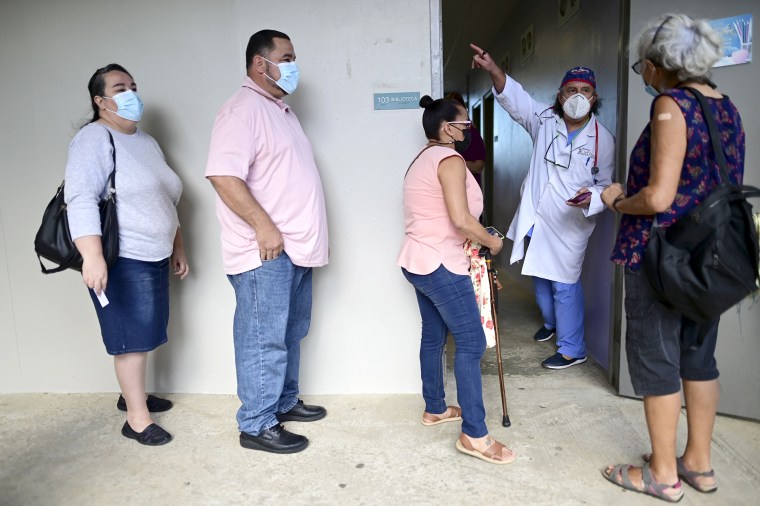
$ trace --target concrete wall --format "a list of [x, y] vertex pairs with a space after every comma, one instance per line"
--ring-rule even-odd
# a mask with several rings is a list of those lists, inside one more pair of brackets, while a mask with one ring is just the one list
[[405, 169], [424, 141], [419, 110], [373, 111], [373, 92], [431, 91], [431, 10], [436, 17], [437, 2], [428, 0], [371, 2], [284, 0], [275, 3], [259, 0], [135, 0], [127, 4], [110, 0], [5, 0], [0, 5], [0, 110], [4, 111], [0, 132], [0, 386], [0, 392], [81, 392], [117, 390], [111, 359], [104, 352], [94, 311], [77, 272], [42, 276], [31, 244], [44, 208], [62, 178], [70, 140], [87, 116], [89, 105], [86, 83], [95, 68], [117, 61], [133, 73], [147, 108], [140, 127], [155, 137], [185, 185], [179, 209], [192, 272], [186, 281], [171, 280], [172, 310], [169, 344], [159, 349], [149, 363], [149, 389], [157, 391], [227, 393], [236, 391], [232, 341], [233, 291], [222, 272], [212, 187], [203, 177], [212, 122], [220, 105], [243, 82], [245, 45], [252, 32], [273, 27], [292, 36], [303, 78], [297, 92], [289, 99], [313, 144], [327, 197], [331, 241], [331, 264], [315, 273], [313, 327], [303, 346], [301, 385], [305, 393], [418, 392], [419, 317], [413, 291], [394, 264], [403, 233], [400, 188]]
[[[760, 384], [760, 370], [757, 366], [757, 359], [760, 355], [760, 304], [758, 300], [747, 300], [724, 314], [721, 320], [716, 357], [721, 374], [720, 380], [722, 393], [719, 411], [745, 417], [760, 418], [760, 396], [757, 391]], [[760, 80], [760, 67], [756, 57], [753, 63], [718, 68], [713, 71], [713, 79], [718, 85], [720, 91], [730, 96], [741, 114], [746, 136], [745, 183], [760, 187], [760, 145], [757, 140], [760, 129], [760, 103], [757, 99], [757, 84]], [[715, 19], [750, 13], [754, 15], [754, 23], [757, 27], [759, 12], [757, 3], [750, 0], [727, 0], [717, 3], [704, 0], [673, 0], [666, 6], [655, 0], [637, 0], [631, 3], [630, 20], [630, 44], [638, 40], [638, 34], [648, 20], [669, 12], [682, 12], [697, 18]], [[630, 72], [628, 76], [627, 134], [625, 152], [629, 153], [647, 122], [652, 98], [645, 94], [641, 77]], [[620, 383], [620, 392], [627, 395], [633, 395], [625, 357], [623, 328]], [[760, 203], [756, 198], [753, 202], [756, 212], [760, 207]]]
[[[549, 10], [545, 2], [522, 2], [509, 16], [501, 31], [504, 36], [487, 50], [498, 63], [508, 54], [511, 65], [510, 75], [539, 101], [552, 103], [565, 70], [578, 65], [590, 66], [595, 72], [602, 105], [599, 116], [600, 122], [615, 136], [617, 127], [617, 87], [620, 3], [601, 0], [584, 0], [580, 5], [580, 11], [560, 27], [554, 2]], [[582, 275], [586, 304], [586, 339], [589, 352], [603, 367], [607, 368], [611, 321], [610, 317], [613, 267], [609, 260], [615, 225], [613, 214], [607, 211], [598, 217], [596, 229], [589, 243]], [[529, 135], [497, 104], [494, 113], [494, 218], [496, 227], [503, 230], [508, 228], [519, 202], [520, 188], [528, 169], [532, 146]], [[470, 71], [469, 76], [469, 93], [471, 102], [491, 92], [491, 80], [483, 71]], [[522, 62], [520, 51], [521, 35], [533, 24], [534, 53]], [[519, 283], [532, 292], [531, 280], [520, 275], [522, 262], [505, 269], [512, 281]], [[501, 263], [508, 263], [510, 246], [498, 257]]]

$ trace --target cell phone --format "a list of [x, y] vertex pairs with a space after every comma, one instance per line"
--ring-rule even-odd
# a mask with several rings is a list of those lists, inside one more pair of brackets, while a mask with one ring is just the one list
[[490, 235], [494, 235], [498, 237], [503, 240], [504, 239], [504, 235], [492, 226], [488, 226], [484, 228]]
[[578, 204], [584, 201], [592, 195], [592, 191], [587, 191], [585, 192], [580, 194], [572, 198], [567, 200], [567, 202], [571, 203]]

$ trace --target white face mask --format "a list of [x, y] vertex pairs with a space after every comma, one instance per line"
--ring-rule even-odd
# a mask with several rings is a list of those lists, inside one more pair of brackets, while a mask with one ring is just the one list
[[566, 99], [562, 107], [565, 114], [573, 119], [580, 119], [586, 116], [589, 112], [591, 108], [590, 101], [582, 94], [578, 93]]

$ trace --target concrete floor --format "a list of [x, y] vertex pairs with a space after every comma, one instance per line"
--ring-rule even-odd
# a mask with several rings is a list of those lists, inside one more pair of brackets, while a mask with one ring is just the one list
[[[105, 505], [166, 505], [311, 504], [384, 505], [417, 504], [466, 505], [493, 502], [501, 504], [607, 505], [665, 504], [654, 499], [617, 488], [604, 480], [599, 472], [607, 463], [640, 462], [640, 455], [649, 449], [641, 402], [615, 396], [601, 367], [591, 362], [563, 371], [542, 370], [538, 362], [555, 351], [552, 342], [534, 343], [530, 337], [541, 322], [527, 294], [507, 293], [501, 310], [502, 335], [511, 428], [502, 428], [498, 378], [495, 374], [495, 354], [489, 349], [483, 365], [487, 421], [492, 434], [518, 451], [518, 461], [508, 466], [494, 466], [457, 452], [453, 445], [460, 431], [456, 423], [427, 427], [419, 423], [424, 404], [417, 395], [310, 396], [306, 402], [326, 405], [329, 417], [311, 424], [288, 424], [289, 428], [310, 437], [311, 444], [304, 453], [281, 456], [240, 448], [234, 415], [239, 403], [234, 395], [166, 395], [176, 403], [174, 409], [155, 418], [176, 437], [169, 445], [153, 448], [143, 447], [118, 434], [125, 417], [115, 408], [116, 394], [25, 394], [0, 396], [0, 506]], [[713, 461], [720, 488], [716, 494], [703, 495], [685, 486], [684, 505], [757, 505], [760, 494], [760, 423], [718, 416], [714, 435]], [[685, 444], [685, 417], [679, 425], [679, 449]], [[447, 391], [454, 402], [453, 375], [449, 371]]]

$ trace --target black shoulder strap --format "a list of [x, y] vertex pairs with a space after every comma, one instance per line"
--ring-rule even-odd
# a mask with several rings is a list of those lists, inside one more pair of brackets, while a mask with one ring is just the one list
[[416, 161], [425, 151], [434, 146], [427, 146], [421, 150], [415, 158], [410, 164], [405, 174], [404, 178], [406, 178], [411, 167]]
[[113, 137], [109, 129], [104, 127], [109, 135], [109, 140], [112, 147], [112, 157], [113, 167], [111, 173], [109, 177], [109, 190], [111, 193], [115, 192], [115, 181], [116, 161], [115, 146], [114, 142]]
[[713, 113], [704, 95], [696, 89], [689, 87], [682, 88], [690, 91], [695, 95], [701, 106], [704, 119], [707, 125], [716, 159], [721, 172], [721, 185], [731, 185], [727, 168], [727, 164], [722, 146], [720, 142], [720, 135], [714, 117]]

